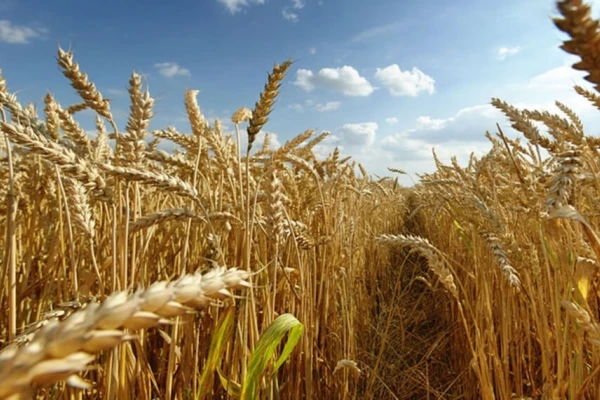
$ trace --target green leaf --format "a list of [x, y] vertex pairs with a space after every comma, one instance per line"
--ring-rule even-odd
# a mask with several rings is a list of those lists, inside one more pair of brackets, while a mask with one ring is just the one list
[[274, 376], [283, 363], [288, 359], [303, 333], [304, 326], [291, 314], [282, 314], [268, 327], [259, 340], [251, 356], [248, 367], [248, 374], [245, 378], [242, 388], [241, 396], [241, 400], [247, 400], [259, 398], [260, 383], [269, 363], [275, 354], [276, 348], [284, 338], [285, 334], [289, 332], [288, 339], [280, 356], [274, 366], [271, 377]]
[[196, 398], [201, 400], [209, 392], [212, 386], [212, 378], [219, 365], [227, 343], [232, 334], [235, 308], [231, 306], [221, 317], [216, 330], [212, 336], [210, 348], [207, 361], [202, 373], [199, 383], [199, 392]]
[[471, 243], [464, 230], [460, 224], [455, 220], [453, 220], [453, 223], [454, 227], [462, 241], [465, 243], [470, 253], [473, 253]]
[[219, 376], [222, 385], [226, 390], [229, 395], [238, 400], [241, 396], [241, 385], [235, 381], [227, 379], [222, 373], [220, 367], [217, 367], [217, 372]]

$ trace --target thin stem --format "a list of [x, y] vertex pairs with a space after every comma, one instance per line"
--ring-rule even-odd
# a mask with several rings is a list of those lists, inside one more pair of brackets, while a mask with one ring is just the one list
[[[17, 317], [17, 303], [16, 280], [16, 253], [15, 230], [15, 220], [17, 209], [17, 202], [15, 198], [14, 187], [14, 174], [10, 144], [7, 136], [5, 136], [5, 141], [7, 149], [7, 154], [9, 170], [9, 181], [7, 197], [7, 215], [6, 238], [5, 256], [4, 265], [4, 270], [8, 272], [8, 284], [9, 309], [8, 315], [9, 319], [8, 324], [8, 340], [11, 341], [16, 337]], [[4, 121], [4, 113], [2, 117]]]
[[79, 288], [78, 283], [79, 281], [77, 268], [75, 262], [75, 252], [74, 237], [73, 233], [68, 200], [61, 177], [60, 171], [57, 165], [55, 165], [55, 171], [57, 178], [58, 183], [62, 197], [64, 201], [65, 209], [65, 214], [67, 221], [67, 230], [69, 235], [70, 255], [70, 261], [72, 273], [72, 283], [75, 299], [78, 299], [79, 293]]

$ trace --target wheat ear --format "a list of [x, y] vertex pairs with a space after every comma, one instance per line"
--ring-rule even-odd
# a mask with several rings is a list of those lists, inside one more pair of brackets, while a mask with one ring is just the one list
[[13, 344], [0, 352], [0, 400], [16, 395], [23, 395], [37, 385], [46, 385], [65, 380], [69, 383], [79, 387], [86, 387], [86, 382], [79, 378], [76, 374], [86, 369], [87, 365], [94, 360], [94, 353], [115, 347], [125, 340], [131, 339], [124, 329], [134, 331], [154, 327], [169, 318], [185, 314], [196, 308], [205, 308], [215, 301], [231, 295], [231, 290], [247, 288], [251, 286], [247, 280], [251, 273], [233, 268], [217, 267], [203, 275], [199, 273], [185, 275], [172, 282], [161, 281], [156, 282], [146, 289], [131, 294], [125, 291], [113, 293], [102, 304], [91, 302], [62, 321], [55, 319], [50, 320], [37, 331], [26, 345], [19, 347]]
[[378, 235], [377, 241], [380, 243], [393, 244], [404, 246], [408, 246], [417, 250], [427, 259], [430, 268], [437, 276], [440, 281], [444, 286], [453, 296], [458, 297], [458, 292], [455, 284], [453, 275], [447, 266], [441, 252], [426, 239], [418, 236], [408, 235], [384, 235]]
[[275, 65], [275, 66], [271, 74], [269, 74], [267, 83], [263, 91], [260, 96], [260, 100], [256, 103], [247, 129], [248, 139], [248, 144], [247, 153], [249, 154], [256, 136], [267, 122], [268, 118], [276, 99], [282, 81], [285, 76], [287, 70], [291, 66], [292, 62], [289, 60], [280, 65]]
[[571, 39], [563, 42], [565, 43], [559, 47], [568, 53], [581, 57], [581, 61], [574, 64], [573, 68], [577, 70], [584, 71], [590, 73], [584, 78], [595, 85], [595, 90], [600, 90], [600, 52], [598, 49], [598, 43], [600, 40], [599, 21], [592, 18], [591, 10], [591, 6], [585, 3], [581, 0], [564, 0], [557, 3], [558, 9], [564, 18], [555, 18], [554, 22], [558, 29], [568, 34]]
[[58, 63], [63, 69], [63, 73], [70, 81], [72, 86], [78, 93], [84, 101], [87, 106], [94, 110], [99, 114], [107, 119], [112, 120], [112, 116], [110, 112], [110, 106], [108, 100], [104, 99], [93, 83], [89, 81], [87, 74], [81, 72], [77, 63], [73, 61], [73, 54], [70, 52], [66, 52], [61, 48], [59, 48], [57, 57]]

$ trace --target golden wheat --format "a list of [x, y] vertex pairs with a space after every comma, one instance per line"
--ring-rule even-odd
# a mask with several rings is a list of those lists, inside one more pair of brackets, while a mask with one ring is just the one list
[[185, 275], [172, 282], [156, 282], [146, 289], [136, 291], [133, 295], [125, 291], [111, 294], [102, 304], [90, 303], [61, 321], [54, 319], [47, 320], [32, 336], [24, 346], [4, 348], [0, 354], [0, 399], [28, 391], [31, 385], [47, 385], [57, 381], [66, 379], [80, 387], [91, 388], [73, 375], [84, 370], [87, 364], [94, 359], [94, 353], [114, 347], [123, 341], [133, 339], [125, 330], [132, 331], [149, 328], [165, 322], [165, 319], [181, 315], [195, 308], [208, 307], [212, 302], [231, 295], [230, 290], [250, 287], [248, 273], [234, 268], [216, 268], [204, 274]]

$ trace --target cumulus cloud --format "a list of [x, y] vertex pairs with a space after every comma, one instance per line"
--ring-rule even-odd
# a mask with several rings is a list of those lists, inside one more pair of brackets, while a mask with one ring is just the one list
[[295, 111], [299, 112], [303, 112], [304, 110], [304, 108], [302, 104], [298, 103], [295, 103], [288, 105], [288, 108]]
[[[285, 7], [282, 11], [283, 18], [290, 21], [295, 22], [299, 21], [299, 17], [297, 11], [303, 9], [304, 8], [306, 4], [304, 0], [291, 0], [291, 4], [289, 7]], [[292, 10], [296, 10], [296, 11], [292, 11]]]
[[339, 130], [341, 141], [349, 146], [356, 146], [369, 147], [374, 143], [378, 126], [376, 122], [365, 122], [363, 123], [354, 123], [344, 124]]
[[385, 167], [394, 166], [404, 170], [409, 174], [400, 180], [405, 184], [411, 184], [413, 180], [418, 180], [416, 174], [429, 173], [436, 170], [432, 155], [433, 149], [442, 163], [450, 163], [451, 157], [456, 156], [459, 164], [466, 165], [472, 152], [480, 158], [490, 149], [491, 145], [485, 137], [486, 129], [494, 133], [496, 121], [500, 123], [507, 134], [509, 129], [500, 112], [488, 104], [464, 108], [460, 110], [453, 116], [445, 119], [422, 116], [416, 119], [413, 128], [387, 136], [377, 144], [380, 154], [379, 158], [373, 158], [372, 164], [374, 172], [381, 171], [385, 174]]
[[338, 101], [332, 101], [324, 103], [317, 103], [311, 99], [304, 100], [304, 104], [299, 103], [295, 103], [288, 105], [289, 109], [299, 112], [303, 112], [307, 109], [316, 110], [314, 111], [323, 112], [333, 111], [340, 108], [342, 103]]
[[285, 9], [281, 11], [284, 19], [294, 22], [296, 22], [298, 21], [298, 17], [297, 13], [292, 12]]
[[14, 24], [8, 20], [0, 20], [0, 42], [4, 42], [12, 44], [29, 44], [31, 39], [43, 38], [48, 32], [46, 28], [37, 28]]
[[[510, 128], [510, 122], [500, 111], [488, 103], [462, 108], [450, 117], [442, 118], [424, 115], [417, 118], [412, 128], [383, 138], [379, 143], [383, 150], [398, 160], [419, 160], [431, 163], [431, 149], [435, 148], [438, 155], [448, 160], [450, 156], [457, 155], [459, 160], [466, 160], [471, 151], [479, 152], [488, 150], [490, 145], [485, 136], [486, 131], [496, 132], [496, 123], [499, 123], [505, 133], [509, 136], [523, 136]], [[576, 112], [582, 119], [585, 126], [596, 126], [600, 121], [600, 117], [592, 105], [572, 90], [573, 84], [584, 84], [581, 78], [583, 74], [565, 66], [551, 69], [530, 79], [506, 101], [520, 109], [547, 111], [562, 115], [552, 99], [558, 99]], [[544, 126], [540, 126], [543, 135], [547, 130]], [[515, 101], [522, 98], [521, 102]]]
[[571, 62], [580, 60], [576, 57], [571, 57], [568, 64], [550, 69], [533, 77], [518, 89], [515, 94], [505, 100], [517, 107], [530, 109], [543, 110], [561, 114], [559, 110], [556, 106], [554, 100], [558, 100], [573, 110], [584, 122], [588, 121], [592, 122], [588, 126], [595, 126], [600, 120], [597, 110], [589, 101], [575, 92], [573, 88], [576, 84], [593, 91], [593, 85], [583, 79], [586, 73], [582, 71], [577, 71], [570, 67]]
[[[443, 163], [449, 163], [452, 156], [456, 156], [460, 165], [466, 165], [472, 151], [477, 156], [482, 156], [490, 149], [491, 144], [485, 137], [486, 130], [493, 134], [497, 132], [496, 123], [498, 123], [508, 137], [524, 137], [510, 127], [510, 120], [489, 103], [462, 108], [449, 116], [431, 115], [424, 115], [414, 120], [412, 128], [386, 136], [370, 147], [369, 151], [355, 156], [368, 168], [369, 172], [386, 174], [386, 166], [394, 166], [407, 171], [409, 175], [400, 178], [403, 183], [410, 184], [410, 179], [417, 179], [415, 174], [431, 172], [436, 170], [432, 155], [432, 148]], [[586, 128], [600, 126], [600, 116], [595, 108], [584, 98], [573, 92], [573, 86], [577, 84], [587, 87], [592, 87], [581, 78], [586, 74], [573, 69], [568, 65], [553, 68], [516, 85], [502, 98], [519, 109], [547, 111], [563, 115], [552, 100], [558, 99], [576, 112]], [[541, 126], [541, 133], [547, 135], [547, 128]], [[376, 157], [369, 154], [375, 153]]]
[[300, 87], [308, 92], [314, 90], [315, 86], [314, 81], [315, 76], [311, 70], [303, 69], [299, 69], [296, 74], [296, 79], [293, 84]]
[[299, 69], [294, 84], [309, 92], [313, 90], [318, 86], [341, 92], [345, 95], [350, 96], [369, 96], [374, 90], [368, 80], [360, 75], [357, 70], [350, 66], [344, 66], [340, 68], [323, 68], [315, 74], [311, 70], [303, 69]]
[[345, 148], [341, 145], [341, 141], [339, 136], [334, 135], [329, 131], [329, 135], [322, 141], [317, 145], [313, 147], [313, 151], [317, 158], [321, 160], [326, 159], [335, 149], [337, 146], [341, 151]]
[[568, 65], [557, 67], [535, 76], [529, 81], [529, 88], [541, 88], [548, 89], [552, 88], [557, 89], [570, 89], [574, 86], [574, 82], [580, 80], [586, 74], [582, 72], [575, 70]]
[[445, 119], [422, 116], [416, 119], [416, 126], [412, 132], [418, 132], [419, 137], [428, 140], [432, 140], [438, 143], [444, 143], [456, 140], [461, 141], [472, 141], [487, 142], [485, 135], [486, 130], [494, 131], [496, 122], [504, 123], [506, 119], [502, 113], [490, 104], [482, 104], [461, 109], [453, 116]]
[[[276, 133], [266, 132], [261, 130], [257, 136], [253, 145], [257, 149], [261, 149], [263, 146], [267, 135], [269, 135], [269, 149], [272, 150], [278, 149], [281, 145], [281, 144]], [[243, 135], [246, 136], [248, 135]]]
[[[418, 173], [431, 172], [435, 170], [435, 165], [433, 161], [433, 150], [442, 163], [449, 163], [452, 157], [456, 156], [459, 163], [464, 165], [468, 160], [472, 152], [479, 157], [483, 156], [490, 149], [491, 144], [488, 142], [455, 140], [442, 144], [444, 145], [414, 137], [405, 133], [386, 137], [382, 142], [382, 148], [393, 161], [397, 163], [407, 163], [405, 164], [397, 164], [410, 173]], [[419, 168], [414, 168], [416, 161]]]
[[[261, 130], [257, 135], [254, 142], [252, 147], [251, 154], [253, 154], [261, 150], [264, 144], [267, 133], [269, 136], [269, 150], [275, 150], [282, 146], [276, 133], [268, 132]], [[244, 152], [247, 147], [247, 135], [241, 135], [240, 140], [241, 148]], [[234, 143], [236, 140], [234, 138]], [[233, 137], [235, 138], [235, 134]]]
[[389, 91], [393, 96], [416, 96], [421, 92], [425, 91], [432, 95], [435, 91], [435, 80], [430, 76], [415, 67], [410, 71], [402, 71], [396, 63], [382, 69], [378, 67], [375, 76]]
[[[438, 130], [444, 128], [446, 125], [454, 120], [454, 118], [444, 119], [433, 119], [428, 116], [421, 116], [416, 119], [418, 129], [425, 129]], [[457, 116], [461, 114], [464, 110], [460, 110]], [[466, 110], [468, 109], [463, 109]]]
[[[326, 157], [336, 146], [340, 149], [342, 157], [349, 156], [360, 162], [373, 174], [388, 175], [387, 167], [392, 166], [408, 171], [408, 175], [400, 177], [402, 184], [411, 184], [418, 179], [416, 175], [435, 171], [432, 153], [433, 148], [442, 163], [449, 163], [452, 156], [456, 156], [460, 165], [466, 165], [472, 152], [477, 156], [482, 156], [490, 149], [491, 144], [485, 137], [486, 130], [493, 134], [497, 132], [496, 123], [499, 123], [507, 137], [524, 137], [510, 127], [510, 120], [488, 102], [460, 109], [450, 110], [448, 114], [424, 114], [414, 119], [409, 129], [405, 130], [396, 129], [396, 133], [382, 137], [373, 123], [347, 124], [335, 130], [335, 135], [331, 135], [315, 152], [320, 157]], [[584, 72], [574, 70], [569, 66], [576, 58], [566, 60], [566, 65], [550, 69], [529, 79], [509, 85], [503, 90], [502, 98], [518, 108], [553, 112], [562, 115], [554, 103], [555, 98], [575, 111], [581, 119], [589, 134], [594, 134], [593, 129], [600, 125], [600, 114], [586, 99], [574, 92], [573, 85], [580, 85], [588, 89], [593, 86], [583, 80]], [[400, 122], [394, 117], [388, 117], [379, 123], [387, 125]], [[301, 102], [305, 110], [313, 109], [318, 102]], [[547, 129], [542, 126], [541, 133], [548, 136]], [[310, 80], [314, 89], [318, 85]]]
[[170, 62], [164, 62], [155, 64], [155, 67], [158, 68], [160, 74], [166, 77], [171, 78], [177, 76], [192, 76], [189, 70], [180, 66], [176, 63]]
[[248, 7], [253, 4], [257, 4], [261, 5], [265, 3], [265, 0], [218, 0], [218, 2], [224, 5], [232, 15], [240, 11], [245, 7]]
[[[502, 114], [489, 104], [483, 104], [461, 109], [454, 116], [447, 118], [433, 118], [429, 116], [422, 116], [416, 119], [413, 128], [387, 136], [378, 143], [382, 154], [381, 159], [405, 169], [410, 174], [429, 172], [435, 171], [431, 150], [435, 149], [437, 155], [442, 162], [448, 163], [451, 157], [456, 156], [460, 164], [468, 162], [469, 155], [473, 152], [478, 156], [484, 155], [491, 146], [485, 135], [486, 130], [494, 132], [497, 121], [505, 129], [505, 133], [509, 132], [510, 128]], [[382, 169], [383, 165], [378, 165], [378, 169]], [[376, 158], [374, 162], [381, 164]]]
[[514, 47], [500, 47], [497, 52], [497, 58], [501, 61], [505, 60], [508, 56], [513, 56], [519, 53], [521, 49], [518, 45]]
[[332, 101], [322, 104], [320, 103], [315, 106], [316, 111], [321, 112], [333, 111], [339, 109], [341, 105], [341, 102], [337, 101]]
[[[267, 135], [269, 135], [269, 150], [275, 150], [282, 146], [280, 139], [276, 133], [260, 130], [256, 136], [252, 146], [251, 154], [254, 154], [262, 149]], [[223, 122], [222, 126], [223, 132], [223, 137], [230, 136], [232, 141], [237, 145], [237, 136], [233, 126]], [[248, 135], [244, 134], [240, 136], [240, 148], [245, 156], [248, 143]], [[222, 121], [225, 119], [218, 118]], [[189, 120], [185, 121], [189, 124]]]

